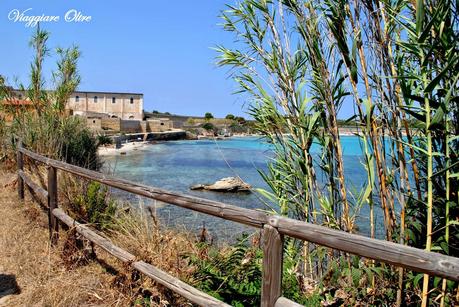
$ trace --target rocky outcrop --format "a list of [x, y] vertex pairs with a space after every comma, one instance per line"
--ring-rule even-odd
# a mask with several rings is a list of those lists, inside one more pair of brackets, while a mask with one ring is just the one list
[[195, 185], [190, 187], [191, 190], [205, 190], [221, 192], [250, 192], [251, 186], [243, 181], [239, 178], [235, 177], [228, 177], [217, 181], [213, 184], [207, 185], [203, 184]]
[[187, 131], [186, 130], [186, 134], [185, 139], [188, 140], [198, 140], [198, 136], [195, 134], [191, 132]]

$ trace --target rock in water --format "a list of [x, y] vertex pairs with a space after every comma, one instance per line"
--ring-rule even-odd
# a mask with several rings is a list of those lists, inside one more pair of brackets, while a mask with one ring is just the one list
[[189, 188], [192, 190], [205, 190], [221, 192], [250, 192], [251, 186], [243, 181], [239, 178], [235, 177], [228, 177], [217, 181], [213, 184], [209, 185], [205, 185], [201, 184], [192, 186]]

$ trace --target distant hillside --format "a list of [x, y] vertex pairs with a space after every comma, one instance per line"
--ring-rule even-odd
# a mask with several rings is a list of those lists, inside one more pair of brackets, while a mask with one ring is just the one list
[[174, 128], [182, 128], [187, 121], [190, 117], [204, 120], [204, 117], [199, 117], [182, 115], [178, 115], [167, 113], [163, 113], [157, 112], [159, 113], [148, 112], [144, 112], [144, 116], [146, 119], [151, 118], [168, 118], [172, 121], [173, 121]]
[[[192, 123], [186, 121], [193, 118], [193, 122], [198, 123], [206, 123], [206, 117], [202, 116], [178, 115], [174, 114], [158, 112], [144, 112], [144, 116], [146, 119], [151, 118], [167, 118], [174, 122], [174, 128], [183, 128], [183, 126], [188, 126]], [[223, 118], [213, 118], [208, 121], [216, 125], [228, 125], [234, 121]], [[243, 121], [251, 122], [251, 120], [247, 120], [243, 119]]]

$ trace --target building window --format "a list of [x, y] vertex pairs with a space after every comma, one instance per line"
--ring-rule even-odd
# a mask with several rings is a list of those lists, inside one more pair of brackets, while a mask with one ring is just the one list
[[96, 96], [94, 96], [94, 103], [98, 103], [97, 102], [98, 97]]
[[96, 120], [93, 120], [94, 125], [96, 122]]
[[116, 98], [114, 97], [112, 97], [112, 102], [113, 104], [116, 103]]
[[134, 104], [134, 98], [131, 97], [130, 100], [130, 104]]
[[79, 102], [79, 96], [76, 96], [75, 98], [75, 102]]
[[160, 123], [161, 126], [165, 125], [163, 124], [165, 123]]

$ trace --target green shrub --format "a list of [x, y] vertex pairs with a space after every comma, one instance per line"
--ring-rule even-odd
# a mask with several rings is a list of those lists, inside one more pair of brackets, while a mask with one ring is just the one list
[[[233, 306], [260, 306], [262, 279], [262, 265], [263, 253], [258, 244], [247, 244], [248, 235], [244, 234], [238, 239], [236, 244], [226, 249], [215, 248], [206, 243], [198, 243], [199, 253], [188, 256], [189, 264], [195, 268], [192, 278], [192, 282], [196, 287], [221, 300]], [[311, 297], [306, 297], [301, 291], [301, 287], [296, 275], [296, 271], [297, 261], [290, 261], [292, 257], [287, 257], [287, 261], [284, 261], [283, 276], [283, 296], [300, 303], [306, 303], [311, 302], [317, 299], [318, 295], [314, 293]]]
[[96, 182], [90, 182], [84, 190], [86, 192], [74, 200], [72, 211], [79, 216], [76, 217], [86, 223], [93, 224], [98, 230], [103, 230], [112, 228], [116, 213], [116, 205], [114, 201], [110, 199], [107, 188]]
[[109, 145], [113, 144], [113, 142], [112, 138], [109, 137], [105, 135], [98, 135], [97, 137], [98, 145], [102, 146], [105, 145]]
[[215, 128], [215, 126], [211, 123], [206, 123], [201, 127], [204, 129], [208, 131], [214, 130]]
[[80, 118], [71, 116], [64, 116], [52, 111], [47, 110], [39, 116], [32, 114], [22, 114], [22, 116], [15, 118], [11, 126], [6, 129], [3, 138], [9, 148], [9, 157], [14, 160], [14, 151], [16, 147], [14, 141], [13, 136], [21, 140], [24, 146], [33, 151], [51, 158], [64, 161], [71, 164], [95, 170], [99, 169], [101, 165], [100, 161], [97, 155], [97, 149], [99, 144], [97, 139]]
[[192, 276], [195, 286], [215, 297], [234, 306], [253, 306], [260, 305], [261, 285], [261, 261], [262, 257], [261, 252], [258, 248], [250, 247], [246, 244], [247, 235], [239, 239], [237, 244], [226, 251], [211, 248], [207, 243], [201, 243], [199, 247], [201, 257], [194, 254], [188, 258], [191, 265], [197, 268]]

